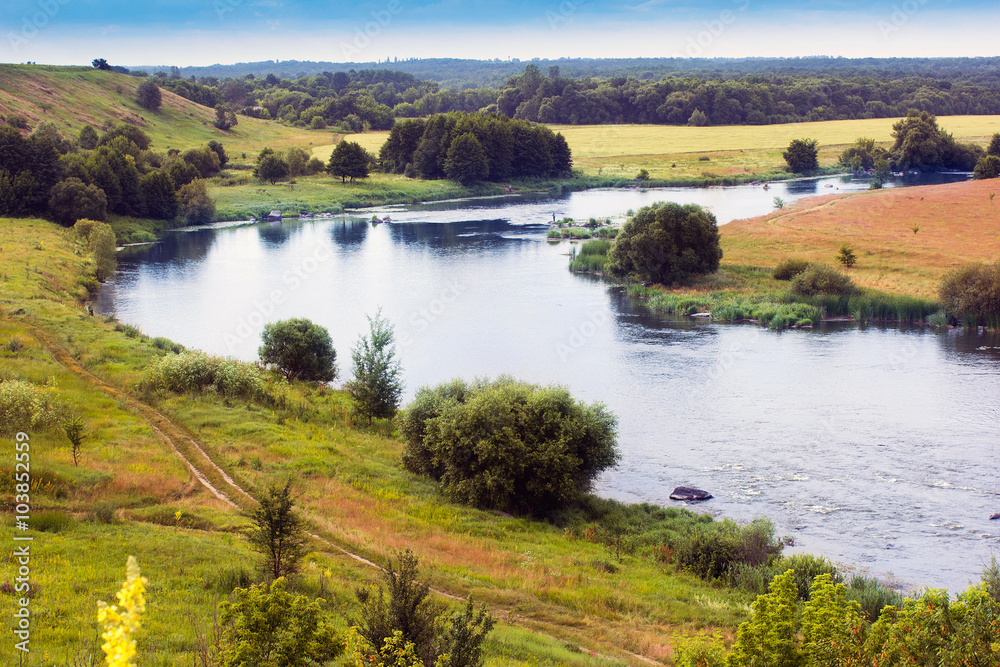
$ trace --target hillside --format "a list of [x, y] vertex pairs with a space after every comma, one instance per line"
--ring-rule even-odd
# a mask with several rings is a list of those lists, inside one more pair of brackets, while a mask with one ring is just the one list
[[949, 271], [965, 263], [1000, 261], [1000, 202], [994, 201], [994, 194], [1000, 191], [1000, 181], [984, 180], [941, 185], [871, 191], [856, 194], [823, 196], [802, 200], [789, 207], [765, 216], [732, 222], [720, 228], [725, 262], [729, 264], [749, 264], [772, 267], [792, 256], [833, 265], [842, 242], [852, 245], [858, 257], [857, 265], [849, 271], [857, 284], [893, 293], [935, 298], [941, 278]]
[[135, 92], [142, 78], [86, 67], [0, 64], [0, 113], [5, 117], [14, 114], [25, 118], [31, 128], [43, 121], [55, 122], [66, 135], [75, 138], [83, 125], [91, 125], [100, 130], [123, 121], [137, 126], [151, 136], [155, 150], [165, 151], [171, 148], [185, 149], [214, 139], [224, 143], [231, 152], [253, 152], [263, 145], [279, 147], [330, 143], [329, 133], [296, 128], [240, 116], [238, 126], [226, 132], [213, 127], [214, 110], [187, 100], [167, 91], [162, 91], [162, 105], [156, 113], [144, 109], [135, 102]]

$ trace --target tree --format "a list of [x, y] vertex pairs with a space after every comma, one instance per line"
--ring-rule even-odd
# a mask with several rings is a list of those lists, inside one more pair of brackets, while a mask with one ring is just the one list
[[303, 149], [295, 147], [290, 147], [286, 154], [286, 161], [288, 165], [290, 176], [295, 177], [305, 174], [307, 171], [307, 167], [310, 158], [308, 153]]
[[329, 333], [325, 328], [303, 318], [293, 318], [265, 325], [262, 334], [263, 345], [259, 348], [259, 354], [263, 363], [274, 366], [290, 381], [298, 379], [309, 382], [330, 382], [338, 375], [335, 364], [336, 354]]
[[180, 203], [180, 214], [187, 225], [207, 224], [213, 221], [215, 217], [215, 203], [209, 195], [204, 180], [196, 179], [178, 189], [178, 196]]
[[975, 167], [973, 174], [973, 179], [990, 179], [1000, 177], [1000, 157], [993, 155], [988, 155], [979, 159]]
[[699, 109], [697, 107], [689, 117], [687, 124], [691, 126], [701, 127], [709, 124], [709, 119], [707, 115]]
[[818, 169], [818, 142], [814, 139], [796, 139], [791, 141], [786, 151], [783, 152], [783, 156], [790, 170], [794, 173], [803, 173]]
[[586, 405], [576, 402], [564, 387], [541, 387], [502, 376], [493, 382], [482, 380], [470, 385], [458, 380], [435, 388], [421, 388], [410, 407], [401, 415], [400, 428], [405, 440], [404, 463], [410, 470], [439, 479], [446, 494], [456, 500], [484, 508], [544, 516], [565, 506], [588, 487], [601, 471], [617, 463], [616, 419], [601, 403]]
[[110, 226], [105, 223], [94, 221], [89, 234], [88, 244], [96, 263], [96, 277], [100, 282], [104, 282], [113, 276], [117, 268], [116, 251], [116, 240], [114, 232]]
[[219, 604], [219, 622], [222, 629], [222, 649], [219, 656], [221, 667], [311, 667], [318, 664], [324, 664], [339, 653], [342, 645], [322, 607], [323, 599], [310, 600], [304, 595], [294, 595], [286, 591], [287, 581], [282, 577], [269, 584], [254, 585], [247, 589], [236, 588], [233, 592], [235, 601], [224, 601]]
[[103, 190], [94, 185], [85, 185], [79, 178], [71, 177], [57, 184], [52, 188], [48, 206], [49, 217], [56, 222], [68, 227], [81, 218], [103, 221], [106, 217], [107, 205], [107, 199]]
[[187, 150], [183, 155], [182, 159], [193, 166], [197, 169], [201, 178], [206, 178], [213, 174], [218, 173], [221, 168], [221, 161], [218, 153], [207, 145], [204, 145], [200, 147]]
[[964, 266], [947, 274], [943, 280], [940, 289], [940, 297], [946, 313], [950, 316], [974, 327], [981, 322], [990, 328], [1000, 330], [1000, 262], [991, 265], [985, 264], [973, 264]]
[[238, 124], [237, 115], [231, 106], [227, 103], [221, 103], [215, 106], [216, 118], [214, 122], [215, 127], [223, 131], [227, 131]]
[[96, 148], [98, 143], [99, 137], [94, 127], [89, 125], [86, 125], [81, 128], [78, 138], [79, 145], [82, 149], [89, 150]]
[[215, 152], [219, 159], [219, 165], [220, 169], [225, 167], [229, 160], [223, 145], [219, 142], [215, 140], [210, 140], [207, 145], [209, 149]]
[[168, 171], [157, 169], [146, 174], [140, 178], [139, 187], [145, 209], [145, 215], [151, 218], [165, 220], [172, 219], [178, 215], [180, 207], [174, 183]]
[[335, 177], [341, 177], [344, 183], [348, 177], [352, 182], [357, 178], [367, 178], [369, 174], [370, 155], [356, 142], [350, 142], [342, 140], [333, 151], [327, 166], [327, 171]]
[[445, 172], [448, 178], [464, 185], [486, 179], [489, 173], [489, 164], [486, 154], [477, 138], [471, 133], [465, 133], [455, 138], [448, 149], [445, 164]]
[[490, 164], [482, 145], [472, 132], [466, 132], [451, 142], [444, 165], [445, 174], [452, 180], [465, 185], [486, 179], [490, 172]]
[[102, 70], [107, 70], [111, 69], [111, 67], [107, 60], [103, 58], [97, 58], [92, 61], [92, 67]]
[[840, 248], [836, 259], [846, 268], [851, 268], [856, 264], [857, 258], [851, 246], [847, 243], [843, 243]]
[[246, 514], [253, 524], [248, 531], [247, 536], [252, 547], [264, 557], [263, 570], [269, 579], [274, 580], [296, 573], [300, 561], [306, 552], [306, 532], [301, 520], [295, 512], [295, 503], [291, 494], [290, 481], [282, 485], [270, 485], [260, 498], [259, 504]]
[[119, 123], [113, 128], [104, 133], [100, 138], [98, 142], [98, 146], [102, 146], [110, 144], [118, 137], [123, 137], [133, 143], [138, 150], [148, 150], [151, 145], [152, 141], [149, 135], [136, 126], [126, 123]]
[[354, 379], [346, 384], [354, 403], [355, 412], [372, 423], [372, 418], [392, 418], [398, 409], [402, 393], [401, 368], [400, 362], [395, 358], [395, 347], [393, 326], [383, 318], [379, 309], [374, 318], [368, 317], [369, 335], [360, 337], [352, 352], [353, 370]]
[[268, 181], [273, 185], [279, 180], [286, 178], [289, 174], [289, 164], [281, 157], [271, 152], [261, 156], [254, 170], [254, 175], [263, 181]]
[[667, 284], [684, 280], [692, 275], [711, 273], [717, 270], [722, 254], [715, 215], [694, 204], [659, 203], [639, 210], [634, 217], [625, 223], [608, 254], [608, 269], [620, 276], [633, 275], [641, 280]]
[[993, 156], [1000, 157], [1000, 132], [993, 134], [990, 143], [986, 151], [988, 156]]
[[162, 95], [159, 87], [152, 79], [144, 79], [138, 86], [136, 92], [136, 102], [145, 109], [156, 112], [162, 104]]
[[433, 664], [434, 622], [439, 610], [428, 600], [429, 586], [417, 581], [418, 558], [408, 549], [397, 554], [395, 561], [390, 557], [381, 575], [382, 585], [376, 587], [357, 589], [356, 594], [361, 606], [360, 617], [352, 620], [351, 625], [356, 626], [360, 635], [373, 647], [382, 647], [386, 639], [392, 637], [395, 632], [401, 632], [403, 641], [413, 644], [419, 657], [428, 665]]
[[891, 152], [900, 169], [932, 170], [942, 166], [941, 143], [941, 131], [938, 126], [936, 117], [927, 112], [911, 109], [907, 116], [893, 125], [893, 136], [895, 140]]
[[65, 435], [70, 442], [75, 466], [78, 466], [78, 458], [84, 438], [86, 437], [84, 419], [79, 415], [67, 415], [62, 422], [62, 427]]

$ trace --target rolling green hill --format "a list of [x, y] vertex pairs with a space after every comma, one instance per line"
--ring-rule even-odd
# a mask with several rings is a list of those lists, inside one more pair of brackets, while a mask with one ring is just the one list
[[135, 102], [136, 88], [143, 79], [123, 74], [84, 67], [0, 64], [0, 113], [5, 117], [16, 115], [24, 118], [32, 128], [42, 121], [55, 122], [66, 136], [75, 138], [83, 125], [91, 125], [99, 130], [123, 122], [138, 126], [151, 137], [156, 150], [183, 149], [202, 144], [213, 139], [223, 142], [231, 152], [251, 152], [266, 144], [273, 147], [304, 146], [332, 143], [330, 133], [286, 126], [276, 123], [239, 116], [239, 125], [229, 131], [222, 131], [214, 127], [214, 110], [162, 90], [162, 105], [156, 113], [144, 109]]

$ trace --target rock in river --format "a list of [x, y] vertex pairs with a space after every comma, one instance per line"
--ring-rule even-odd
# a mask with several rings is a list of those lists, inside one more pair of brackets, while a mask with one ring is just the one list
[[706, 500], [713, 498], [712, 494], [697, 488], [680, 486], [675, 488], [669, 497], [673, 500], [696, 501]]
[[995, 520], [1000, 519], [1000, 513], [994, 513], [990, 518], [990, 520]]

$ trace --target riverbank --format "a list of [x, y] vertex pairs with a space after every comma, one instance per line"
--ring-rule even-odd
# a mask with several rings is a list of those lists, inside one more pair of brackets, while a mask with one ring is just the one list
[[[59, 425], [40, 422], [31, 430], [32, 514], [34, 604], [65, 620], [57, 629], [36, 629], [32, 649], [51, 655], [101, 655], [93, 633], [94, 593], [107, 600], [117, 587], [127, 555], [135, 555], [151, 585], [139, 652], [169, 661], [193, 654], [199, 632], [210, 631], [214, 605], [235, 587], [255, 580], [254, 557], [237, 533], [246, 525], [238, 510], [265, 485], [293, 475], [304, 511], [317, 537], [296, 587], [312, 595], [322, 594], [334, 610], [351, 609], [354, 589], [374, 572], [354, 556], [381, 562], [389, 551], [410, 548], [420, 559], [423, 576], [436, 590], [486, 603], [502, 621], [487, 645], [487, 664], [526, 665], [547, 661], [572, 665], [645, 664], [668, 659], [676, 638], [717, 630], [729, 636], [745, 617], [750, 595], [700, 580], [672, 560], [661, 539], [668, 524], [686, 532], [688, 524], [712, 524], [711, 519], [673, 508], [660, 518], [635, 505], [624, 518], [618, 504], [593, 498], [557, 525], [479, 511], [444, 501], [431, 481], [405, 472], [400, 465], [401, 444], [385, 422], [369, 428], [353, 424], [344, 392], [298, 384], [282, 388], [283, 402], [274, 408], [209, 392], [158, 395], [140, 392], [136, 386], [149, 364], [176, 349], [168, 339], [146, 337], [140, 328], [89, 315], [85, 309], [87, 258], [70, 231], [39, 220], [0, 220], [0, 269], [5, 285], [0, 302], [0, 340], [4, 382], [18, 380], [82, 418], [85, 436], [77, 466]], [[9, 643], [0, 648], [0, 662], [14, 660]], [[611, 530], [600, 516], [631, 526]]]

